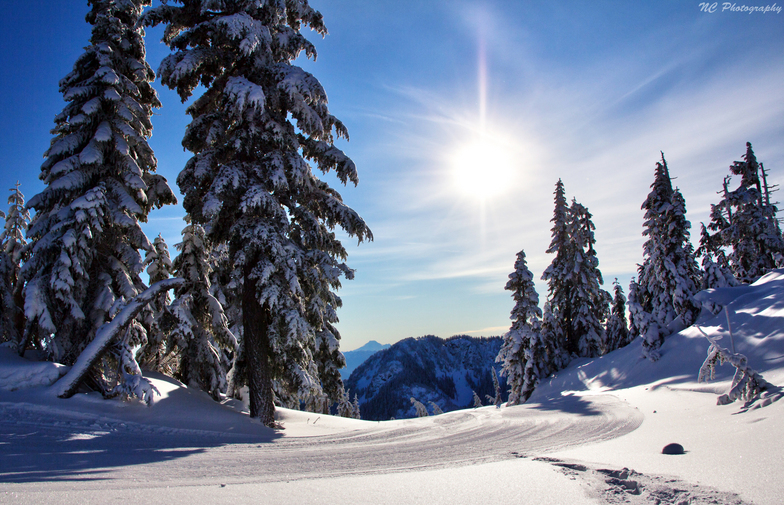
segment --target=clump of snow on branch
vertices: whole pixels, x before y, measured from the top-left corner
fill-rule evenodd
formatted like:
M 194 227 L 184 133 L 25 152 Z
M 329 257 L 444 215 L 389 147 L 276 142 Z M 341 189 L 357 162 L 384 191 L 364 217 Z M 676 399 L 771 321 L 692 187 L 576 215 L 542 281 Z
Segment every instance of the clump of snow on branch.
M 757 372 L 749 366 L 747 357 L 741 354 L 735 353 L 719 345 L 714 338 L 709 337 L 701 328 L 697 328 L 710 342 L 706 359 L 699 370 L 698 382 L 702 382 L 715 379 L 715 366 L 728 363 L 735 367 L 736 371 L 729 390 L 717 399 L 717 405 L 725 405 L 733 402 L 738 399 L 750 402 L 762 391 L 771 385 Z

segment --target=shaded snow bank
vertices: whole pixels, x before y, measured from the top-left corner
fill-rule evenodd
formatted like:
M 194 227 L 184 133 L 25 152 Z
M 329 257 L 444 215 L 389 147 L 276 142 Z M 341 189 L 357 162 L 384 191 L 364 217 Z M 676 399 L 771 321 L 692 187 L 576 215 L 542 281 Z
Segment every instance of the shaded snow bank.
M 732 378 L 735 370 L 730 364 L 717 367 L 715 381 L 705 384 L 696 384 L 700 368 L 705 360 L 710 343 L 696 326 L 729 348 L 729 331 L 725 312 L 716 315 L 704 310 L 696 324 L 666 338 L 660 350 L 661 359 L 655 363 L 643 358 L 639 338 L 623 348 L 596 359 L 579 359 L 572 362 L 568 368 L 546 379 L 535 391 L 531 401 L 560 395 L 562 391 L 610 391 L 650 384 L 654 386 L 683 384 L 692 389 L 726 392 L 726 382 Z M 772 380 L 765 372 L 775 375 L 784 367 L 784 268 L 769 273 L 752 285 L 703 292 L 702 298 L 726 305 L 729 311 L 736 352 L 746 356 L 751 367 L 763 374 L 768 381 L 781 386 L 781 381 Z
M 21 357 L 11 348 L 5 345 L 0 345 L 0 390 L 11 391 L 30 388 L 50 386 L 68 371 L 68 367 L 58 363 L 30 361 Z

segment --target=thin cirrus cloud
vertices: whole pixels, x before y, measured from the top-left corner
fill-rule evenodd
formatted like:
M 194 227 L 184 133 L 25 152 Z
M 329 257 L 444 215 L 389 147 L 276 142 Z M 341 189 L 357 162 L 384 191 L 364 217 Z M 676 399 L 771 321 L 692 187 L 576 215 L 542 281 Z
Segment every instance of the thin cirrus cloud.
M 654 167 L 663 150 L 676 184 L 685 196 L 696 243 L 700 221 L 705 221 L 729 164 L 745 152 L 745 141 L 753 141 L 758 156 L 770 168 L 782 165 L 781 139 L 784 98 L 782 56 L 769 51 L 755 56 L 725 49 L 732 42 L 714 43 L 722 28 L 699 19 L 660 26 L 579 60 L 545 58 L 537 53 L 535 25 L 516 30 L 490 10 L 481 17 L 487 54 L 486 103 L 480 108 L 478 71 L 457 80 L 414 85 L 403 80 L 384 83 L 388 106 L 375 112 L 387 119 L 387 154 L 399 161 L 392 183 L 382 188 L 384 198 L 376 204 L 376 242 L 357 256 L 362 269 L 374 270 L 371 257 L 384 258 L 383 275 L 395 278 L 394 293 L 409 292 L 423 303 L 443 289 L 458 289 L 472 300 L 454 309 L 470 312 L 483 296 L 496 308 L 490 317 L 499 324 L 505 322 L 512 303 L 503 288 L 517 251 L 524 249 L 536 280 L 552 258 L 543 253 L 549 244 L 554 183 L 563 178 L 568 198 L 576 198 L 593 213 L 600 261 L 607 290 L 616 276 L 625 290 L 642 257 L 642 203 L 652 181 Z M 483 205 L 455 192 L 449 183 L 448 153 L 478 131 L 482 107 L 487 126 L 517 145 L 518 177 L 505 194 Z M 450 325 L 436 309 L 428 322 L 431 333 Z M 461 325 L 461 332 L 481 332 L 482 328 L 502 328 L 477 314 L 475 331 Z M 468 21 L 462 25 L 467 37 L 476 35 Z M 521 45 L 501 43 L 506 32 Z M 543 301 L 547 286 L 537 281 L 537 288 Z M 422 294 L 422 282 L 431 283 L 432 293 Z M 781 174 L 772 174 L 773 183 L 781 182 Z M 380 270 L 368 275 L 377 279 Z
M 370 338 L 389 343 L 406 336 L 502 333 L 513 302 L 504 287 L 518 251 L 525 250 L 542 302 L 547 288 L 538 278 L 552 259 L 545 251 L 549 243 L 555 181 L 563 179 L 568 199 L 575 198 L 593 213 L 600 264 L 608 290 L 616 276 L 624 289 L 642 258 L 642 204 L 652 182 L 654 166 L 663 152 L 686 202 L 694 241 L 731 163 L 743 156 L 747 140 L 769 170 L 771 184 L 784 183 L 784 56 L 777 41 L 784 40 L 782 16 L 700 12 L 697 4 L 677 3 L 453 1 L 449 2 L 310 0 L 323 14 L 331 34 L 324 39 L 305 32 L 320 50 L 318 62 L 300 62 L 321 81 L 330 97 L 330 110 L 348 126 L 352 141 L 337 143 L 357 163 L 361 184 L 344 188 L 330 175 L 324 176 L 367 221 L 374 233 L 375 242 L 362 244 L 341 234 L 357 278 L 343 283 L 340 328 L 346 348 L 358 347 Z M 28 198 L 40 190 L 40 156 L 50 142 L 50 119 L 63 108 L 56 82 L 66 74 L 87 41 L 86 6 L 27 14 L 27 6 L 12 2 L 0 21 L 10 77 L 2 82 L 3 120 L 19 133 L 6 139 L 0 152 L 7 188 L 20 176 Z M 157 85 L 164 107 L 154 116 L 155 132 L 151 142 L 159 160 L 159 170 L 172 184 L 190 154 L 181 149 L 182 134 L 189 120 L 177 95 Z M 487 159 L 510 160 L 515 175 L 489 196 L 470 195 L 471 179 L 455 182 L 456 159 L 465 147 L 483 139 L 509 156 Z M 180 240 L 182 208 L 173 206 L 152 213 L 144 229 L 151 238 L 162 232 L 171 248 Z M 35 56 L 53 54 L 35 34 L 47 29 L 57 35 L 58 48 L 71 56 L 55 71 Z M 148 30 L 147 45 L 153 68 L 169 51 L 157 42 L 161 31 Z M 17 60 L 34 62 L 36 86 L 30 86 Z M 20 96 L 29 96 L 36 109 L 17 107 Z

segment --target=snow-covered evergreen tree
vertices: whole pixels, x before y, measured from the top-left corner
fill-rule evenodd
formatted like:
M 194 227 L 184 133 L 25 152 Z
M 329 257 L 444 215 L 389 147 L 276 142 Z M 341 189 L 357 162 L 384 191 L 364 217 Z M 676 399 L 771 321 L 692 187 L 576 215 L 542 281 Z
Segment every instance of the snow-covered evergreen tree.
M 339 369 L 345 367 L 345 358 L 339 348 L 339 342 L 340 336 L 336 328 L 331 323 L 325 323 L 320 331 L 317 331 L 315 335 L 315 350 L 313 357 L 318 373 L 318 379 L 321 385 L 322 390 L 330 402 L 334 402 L 339 397 L 344 386 L 342 380 Z
M 175 246 L 180 252 L 173 262 L 174 273 L 185 280 L 184 284 L 175 291 L 175 298 L 169 309 L 177 322 L 169 337 L 174 344 L 181 349 L 180 360 L 176 377 L 186 384 L 198 387 L 207 392 L 216 400 L 220 400 L 220 394 L 226 391 L 226 375 L 229 365 L 229 361 L 225 351 L 236 351 L 237 341 L 228 327 L 228 322 L 221 304 L 210 292 L 210 281 L 209 248 L 206 242 L 203 228 L 198 225 L 190 224 L 182 231 L 183 241 Z
M 410 400 L 414 407 L 415 408 L 417 417 L 425 417 L 430 416 L 425 405 L 417 400 L 413 397 L 411 397 Z
M 573 200 L 569 213 L 569 231 L 572 254 L 568 259 L 568 275 L 567 280 L 571 285 L 570 299 L 571 327 L 571 340 L 567 341 L 567 350 L 580 357 L 598 357 L 605 346 L 606 335 L 604 329 L 604 324 L 609 314 L 609 306 L 612 299 L 609 293 L 599 287 L 603 284 L 602 275 L 598 267 L 599 263 L 595 249 L 594 226 L 591 220 L 592 215 L 584 206 Z
M 152 130 L 150 119 L 152 108 L 161 106 L 151 83 L 155 75 L 145 61 L 144 31 L 136 25 L 142 10 L 151 0 L 91 0 L 86 20 L 93 25 L 90 44 L 76 62 L 71 73 L 60 82 L 60 90 L 68 104 L 55 119 L 54 137 L 39 175 L 47 187 L 27 203 L 37 211 L 28 230 L 31 256 L 21 271 L 25 284 L 26 339 L 35 346 L 46 351 L 51 359 L 71 365 L 94 336 L 98 328 L 112 318 L 123 304 L 146 289 L 139 276 L 143 267 L 139 250 L 150 250 L 152 246 L 140 227 L 151 209 L 176 200 L 165 179 L 155 174 L 156 160 L 147 142 Z M 146 331 L 139 321 L 148 319 L 140 316 L 127 329 L 118 345 L 114 346 L 114 361 L 119 360 L 119 381 L 136 374 L 135 351 L 145 345 Z M 106 362 L 103 371 L 111 373 L 118 368 L 116 364 Z
M 432 409 L 433 413 L 434 416 L 439 415 L 444 413 L 440 406 L 434 402 L 433 401 L 429 401 L 429 403 Z
M 629 293 L 627 301 L 627 305 L 629 313 L 629 341 L 633 340 L 641 334 L 640 327 L 645 325 L 640 322 L 646 319 L 642 306 L 638 300 L 638 295 L 640 288 L 639 284 L 636 281 L 635 277 L 632 276 L 629 287 Z
M 715 232 L 712 238 L 718 246 L 731 248 L 728 260 L 735 277 L 742 282 L 751 283 L 772 269 L 784 266 L 784 240 L 777 217 L 777 206 L 770 202 L 770 187 L 760 179 L 765 174 L 752 149 L 751 143 L 747 143 L 743 161 L 735 161 L 730 168 L 732 174 L 741 176 L 740 186 L 732 192 L 728 190 L 729 178 L 725 179 L 722 202 L 712 207 L 710 229 Z
M 0 234 L 0 243 L 2 250 L 6 252 L 14 265 L 14 270 L 10 279 L 13 285 L 17 284 L 22 263 L 26 261 L 28 256 L 26 235 L 31 219 L 29 211 L 25 205 L 25 198 L 20 189 L 20 184 L 18 181 L 15 186 L 9 190 L 12 192 L 8 199 L 9 208 L 5 216 L 5 225 L 3 230 Z
M 486 395 L 487 398 L 490 403 L 494 404 L 496 408 L 500 408 L 500 407 L 503 402 L 500 385 L 497 373 L 494 367 L 491 367 L 491 374 L 493 383 L 494 391 L 494 396 Z
M 708 289 L 728 287 L 733 287 L 740 284 L 734 275 L 724 252 L 718 243 L 719 234 L 711 236 L 702 222 L 700 244 L 696 254 L 702 256 L 702 262 L 701 289 Z M 703 301 L 702 305 L 716 315 L 722 310 L 722 306 L 709 301 Z
M 337 404 L 337 412 L 338 416 L 348 418 L 358 418 L 359 412 L 359 406 L 357 401 L 356 409 L 350 398 L 349 392 L 342 390 L 339 398 Z
M 701 225 L 701 232 L 700 245 L 697 251 L 697 255 L 702 256 L 702 281 L 701 288 L 706 289 L 737 286 L 739 283 L 732 272 L 730 265 L 722 248 L 718 245 L 716 240 L 717 236 L 711 236 L 702 222 Z
M 473 408 L 478 408 L 483 406 L 481 399 L 478 394 L 474 391 L 472 389 L 472 402 Z
M 546 375 L 564 368 L 569 364 L 570 359 L 563 346 L 564 339 L 563 328 L 553 311 L 550 302 L 546 301 L 543 308 L 541 327 L 541 333 L 545 356 L 543 361 L 547 366 L 547 371 Z
M 28 258 L 27 242 L 25 235 L 30 222 L 30 215 L 28 210 L 25 206 L 25 200 L 18 181 L 14 188 L 9 189 L 12 193 L 8 200 L 9 206 L 8 212 L 4 214 L 0 211 L 5 220 L 5 225 L 3 231 L 0 235 L 0 248 L 4 254 L 0 266 L 0 324 L 0 340 L 13 342 L 17 346 L 20 353 L 24 353 L 24 344 L 20 341 L 24 331 L 23 292 L 23 284 L 20 280 L 20 273 L 22 265 Z
M 501 374 L 507 376 L 507 383 L 509 387 L 508 405 L 515 405 L 525 402 L 531 395 L 539 380 L 548 375 L 550 367 L 541 333 L 541 322 L 542 312 L 538 305 L 539 299 L 533 280 L 533 275 L 527 266 L 524 251 L 519 251 L 513 270 L 504 289 L 511 290 L 515 305 L 511 312 L 512 327 L 504 336 L 504 342 L 495 361 L 502 363 Z
M 638 269 L 638 279 L 635 294 L 635 303 L 647 316 L 636 313 L 634 323 L 642 337 L 643 354 L 653 361 L 659 359 L 658 351 L 666 335 L 672 332 L 672 324 L 678 319 L 681 327 L 690 326 L 700 313 L 701 305 L 692 298 L 700 288 L 700 273 L 689 237 L 690 222 L 686 220 L 685 202 L 679 190 L 673 189 L 667 164 L 662 153 L 662 160 L 656 164 L 655 178 L 650 192 L 642 206 L 645 211 L 643 236 L 647 238 L 643 247 L 644 262 Z
M 182 144 L 194 154 L 177 179 L 184 196 L 184 206 L 194 224 L 202 224 L 211 243 L 229 245 L 229 259 L 241 289 L 243 351 L 250 394 L 250 413 L 267 425 L 274 425 L 273 383 L 281 394 L 304 398 L 320 389 L 317 334 L 331 330 L 339 300 L 332 292 L 340 286 L 340 276 L 351 278 L 354 274 L 343 262 L 347 253 L 331 229 L 338 226 L 361 241 L 373 238 L 361 216 L 344 204 L 339 194 L 313 174 L 310 163 L 323 172 L 334 170 L 341 183 L 358 182 L 355 164 L 334 145 L 334 136 L 347 137 L 345 125 L 329 113 L 325 91 L 314 76 L 291 64 L 302 52 L 315 59 L 315 47 L 299 32 L 304 25 L 323 35 L 327 34 L 321 15 L 305 2 L 260 2 L 253 0 L 173 0 L 146 13 L 144 21 L 147 25 L 166 24 L 164 40 L 174 52 L 161 64 L 161 81 L 187 99 L 200 83 L 207 89 L 187 110 L 192 119 Z M 337 363 L 331 340 L 326 344 L 332 361 Z
M 160 293 L 150 305 L 153 320 L 148 337 L 148 343 L 140 359 L 140 363 L 149 368 L 171 375 L 175 369 L 171 367 L 170 360 L 165 359 L 167 355 L 167 350 L 165 341 L 167 309 L 172 300 L 168 291 Z M 147 252 L 144 263 L 147 269 L 150 284 L 170 278 L 173 267 L 167 244 L 160 234 L 154 240 L 152 249 Z
M 571 303 L 572 284 L 569 269 L 569 259 L 573 253 L 570 249 L 571 243 L 569 235 L 569 211 L 563 183 L 560 178 L 556 184 L 551 233 L 551 242 L 546 253 L 555 255 L 551 263 L 544 272 L 541 279 L 548 282 L 548 314 L 546 331 L 548 339 L 553 347 L 551 358 L 552 362 L 561 362 L 561 366 L 568 364 L 569 356 L 568 342 L 575 340 L 571 332 L 573 317 Z
M 584 206 L 573 200 L 571 207 L 567 206 L 563 182 L 559 179 L 556 185 L 555 202 L 551 243 L 546 252 L 556 255 L 542 276 L 542 280 L 548 281 L 548 298 L 549 310 L 543 330 L 546 340 L 554 346 L 551 359 L 553 363 L 560 362 L 564 367 L 573 356 L 593 357 L 599 355 L 604 337 L 603 325 L 609 312 L 610 295 L 599 287 L 603 283 L 595 250 L 594 226 L 591 220 L 591 215 Z M 561 367 L 551 366 L 556 369 Z
M 607 321 L 606 328 L 606 345 L 602 352 L 607 353 L 625 346 L 630 342 L 630 333 L 626 313 L 626 299 L 622 288 L 616 278 L 613 284 L 614 288 L 614 294 L 610 316 Z
M 361 414 L 360 407 L 357 394 L 355 392 L 354 398 L 352 402 L 353 412 L 353 418 L 357 419 L 361 419 Z

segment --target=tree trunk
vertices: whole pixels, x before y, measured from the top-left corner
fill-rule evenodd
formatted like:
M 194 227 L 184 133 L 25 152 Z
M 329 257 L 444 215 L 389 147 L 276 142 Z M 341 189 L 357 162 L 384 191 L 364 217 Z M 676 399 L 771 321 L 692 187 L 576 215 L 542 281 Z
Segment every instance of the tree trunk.
M 22 288 L 23 282 L 19 281 L 19 276 L 17 276 L 17 286 L 13 293 L 15 310 L 14 319 L 14 326 L 16 330 L 18 339 L 17 342 L 18 346 L 17 349 L 18 355 L 23 357 L 28 344 L 29 339 L 25 332 L 26 320 L 24 312 L 24 293 Z
M 246 265 L 243 272 L 242 309 L 243 335 L 245 340 L 244 349 L 247 362 L 247 375 L 249 391 L 249 399 L 250 417 L 259 419 L 265 426 L 274 427 L 274 405 L 270 364 L 270 356 L 271 352 L 268 333 L 268 329 L 271 323 L 271 317 L 268 309 L 261 306 L 256 295 L 256 281 L 249 276 L 253 266 Z

